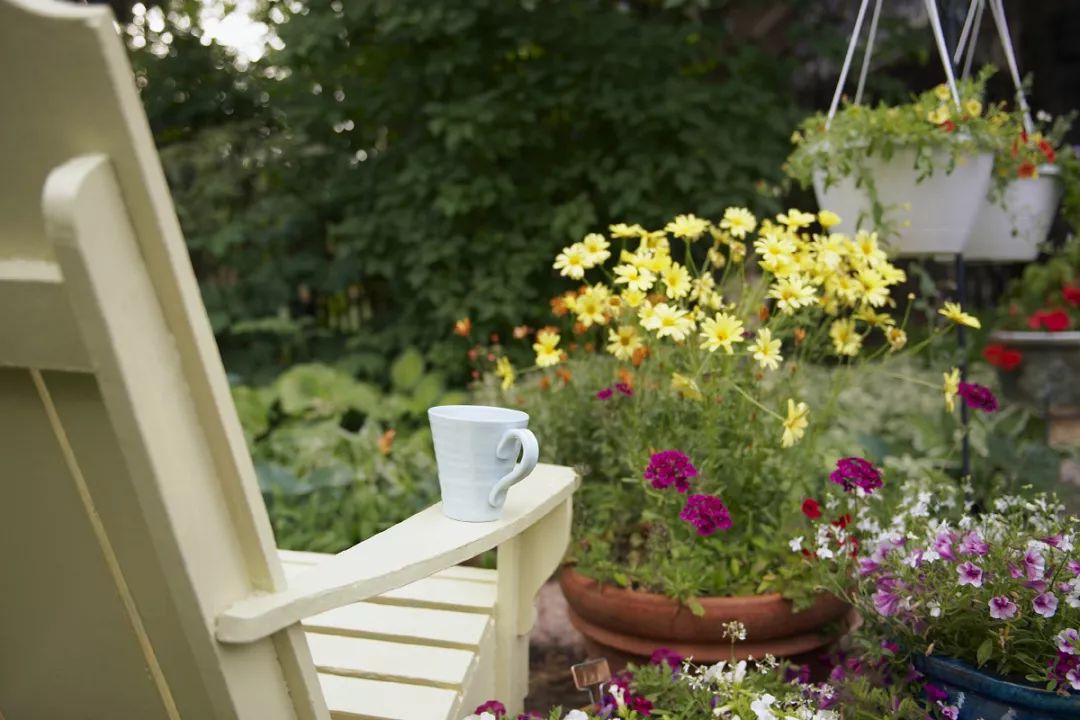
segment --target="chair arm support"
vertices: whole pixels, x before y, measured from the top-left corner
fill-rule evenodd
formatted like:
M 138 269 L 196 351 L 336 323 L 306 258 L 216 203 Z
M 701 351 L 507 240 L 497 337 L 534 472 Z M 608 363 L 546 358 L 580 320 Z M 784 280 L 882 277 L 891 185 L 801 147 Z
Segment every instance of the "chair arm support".
M 280 592 L 254 595 L 234 604 L 216 618 L 216 638 L 223 643 L 250 643 L 273 634 L 307 617 L 390 591 L 462 562 L 515 537 L 565 504 L 577 487 L 577 477 L 571 468 L 541 464 L 525 479 L 513 487 L 508 495 L 501 519 L 493 522 L 471 523 L 452 520 L 442 513 L 441 504 L 437 504 L 331 558 L 293 580 L 288 588 Z

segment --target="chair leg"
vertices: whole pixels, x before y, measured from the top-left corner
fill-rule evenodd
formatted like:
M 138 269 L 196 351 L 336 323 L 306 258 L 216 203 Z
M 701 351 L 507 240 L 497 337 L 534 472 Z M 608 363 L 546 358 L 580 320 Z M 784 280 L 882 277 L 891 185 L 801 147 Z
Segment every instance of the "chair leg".
M 505 704 L 511 717 L 522 711 L 524 699 L 528 692 L 529 654 L 529 636 L 536 619 L 535 598 L 543 584 L 556 570 L 564 557 L 570 534 L 573 501 L 567 499 L 523 533 L 499 546 L 497 554 L 498 579 L 495 614 L 496 626 L 496 697 Z

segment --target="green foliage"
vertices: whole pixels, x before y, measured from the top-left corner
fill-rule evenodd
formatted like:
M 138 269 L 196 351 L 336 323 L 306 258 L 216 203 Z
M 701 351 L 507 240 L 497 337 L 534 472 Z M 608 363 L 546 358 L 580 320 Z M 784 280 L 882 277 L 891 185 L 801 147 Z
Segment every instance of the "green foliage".
M 448 336 L 453 321 L 469 315 L 481 336 L 538 317 L 539 300 L 552 294 L 560 282 L 548 268 L 555 250 L 591 227 L 619 217 L 652 224 L 680 209 L 713 215 L 734 199 L 754 197 L 763 208 L 776 201 L 756 192 L 758 182 L 774 183 L 798 111 L 791 99 L 795 22 L 771 31 L 768 47 L 750 32 L 760 10 L 749 0 L 706 3 L 614 3 L 604 0 L 514 2 L 462 0 L 450 2 L 364 0 L 345 3 L 269 3 L 266 17 L 285 46 L 243 71 L 178 27 L 162 58 L 145 50 L 134 54 L 145 83 L 144 96 L 214 326 L 229 367 L 249 378 L 266 379 L 256 372 L 314 359 L 350 358 L 355 370 L 370 378 L 386 371 L 376 359 L 411 345 L 422 347 L 437 366 L 460 372 L 464 361 Z
M 406 518 L 438 500 L 437 476 L 425 414 L 428 406 L 463 402 L 464 394 L 445 391 L 440 375 L 425 372 L 423 360 L 414 350 L 406 351 L 393 363 L 395 388 L 385 393 L 378 386 L 358 381 L 341 369 L 319 364 L 297 365 L 265 387 L 235 386 L 233 397 L 254 458 L 260 486 L 265 496 L 279 546 L 290 549 L 335 552 L 346 548 Z

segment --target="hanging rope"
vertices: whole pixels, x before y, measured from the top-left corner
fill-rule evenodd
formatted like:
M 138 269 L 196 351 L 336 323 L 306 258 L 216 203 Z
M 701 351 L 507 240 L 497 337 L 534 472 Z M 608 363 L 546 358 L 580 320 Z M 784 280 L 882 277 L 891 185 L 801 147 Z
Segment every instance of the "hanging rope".
M 940 18 L 935 0 L 924 0 L 927 9 L 934 37 L 946 76 L 947 84 L 957 109 L 961 109 L 960 98 L 949 55 L 944 38 Z
M 862 0 L 855 24 L 849 43 L 839 78 L 829 109 L 826 122 L 826 129 L 828 129 L 838 109 L 844 86 L 850 69 L 851 63 L 861 30 L 869 0 Z
M 856 92 L 853 103 L 857 105 L 861 104 L 866 80 L 871 62 L 872 53 L 877 31 L 883 0 L 876 0 L 874 11 L 872 16 L 862 64 Z
M 978 34 L 981 29 L 981 24 L 985 7 L 985 0 L 974 0 L 977 7 L 974 23 L 974 30 L 971 36 L 966 58 L 962 71 L 962 79 L 969 79 L 973 61 Z
M 1007 64 L 1015 86 L 1017 104 L 1021 112 L 1025 131 L 1029 134 L 1033 132 L 1033 125 L 1030 114 L 1030 110 L 1026 100 L 1009 30 L 1002 0 L 989 0 L 991 11 L 998 29 L 999 35 L 1006 57 Z

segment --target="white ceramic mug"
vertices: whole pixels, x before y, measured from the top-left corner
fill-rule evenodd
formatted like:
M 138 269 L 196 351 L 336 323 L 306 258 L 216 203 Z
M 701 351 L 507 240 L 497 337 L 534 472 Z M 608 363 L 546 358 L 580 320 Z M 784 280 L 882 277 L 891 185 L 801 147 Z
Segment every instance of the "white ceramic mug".
M 493 521 L 499 518 L 509 488 L 532 472 L 538 462 L 538 443 L 534 434 L 527 429 L 529 416 L 521 411 L 489 406 L 450 405 L 430 408 L 428 412 L 433 438 L 444 513 L 452 519 L 473 522 Z M 520 448 L 521 460 L 515 464 Z

